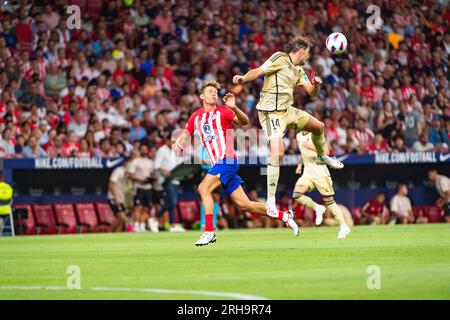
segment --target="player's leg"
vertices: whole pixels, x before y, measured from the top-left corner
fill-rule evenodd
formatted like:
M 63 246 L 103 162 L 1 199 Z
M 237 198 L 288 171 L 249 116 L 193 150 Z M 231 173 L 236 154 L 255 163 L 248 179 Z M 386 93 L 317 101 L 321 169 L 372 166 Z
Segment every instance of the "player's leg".
M 276 193 L 279 179 L 280 171 L 280 164 L 284 156 L 285 149 L 283 139 L 280 137 L 276 137 L 271 139 L 269 143 L 270 149 L 270 157 L 269 162 L 267 168 L 267 203 L 268 211 L 270 215 L 275 215 L 278 211 L 276 207 Z
M 326 165 L 332 168 L 337 169 L 342 169 L 344 165 L 339 161 L 326 155 L 325 150 L 325 145 L 326 143 L 324 131 L 324 123 L 318 120 L 312 116 L 310 116 L 303 128 L 297 128 L 299 129 L 311 132 L 312 134 L 311 138 L 314 145 L 316 149 L 318 156 L 317 163 L 322 165 Z
M 251 201 L 245 193 L 241 185 L 241 180 L 238 176 L 235 180 L 230 182 L 227 186 L 226 192 L 234 203 L 243 211 L 258 214 L 264 216 L 268 215 L 264 204 L 259 202 Z M 294 235 L 298 236 L 299 233 L 297 224 L 295 223 L 294 216 L 293 212 L 286 212 L 278 211 L 277 217 L 272 217 L 278 219 L 284 222 L 290 228 L 294 231 Z
M 214 214 L 213 216 L 214 208 L 214 199 L 212 193 L 215 189 L 221 185 L 221 180 L 215 175 L 210 174 L 206 174 L 199 186 L 198 189 L 205 212 L 205 231 L 198 241 L 194 244 L 197 246 L 201 246 L 206 245 L 209 243 L 215 242 L 216 238 L 214 231 Z
M 266 207 L 268 214 L 275 217 L 278 212 L 276 205 L 276 200 L 275 200 L 280 172 L 280 164 L 284 156 L 285 150 L 283 140 L 282 138 L 286 127 L 286 122 L 282 115 L 266 112 L 258 112 L 260 123 L 269 141 L 270 155 L 267 167 L 267 200 Z
M 338 234 L 338 238 L 341 239 L 345 238 L 350 232 L 350 229 L 345 222 L 343 214 L 341 210 L 337 204 L 335 202 L 333 196 L 329 196 L 327 197 L 323 197 L 324 202 L 327 207 L 328 207 L 335 218 L 339 223 L 340 225 L 340 230 Z
M 313 201 L 309 196 L 305 195 L 307 192 L 311 191 L 314 187 L 309 178 L 301 177 L 298 181 L 294 189 L 293 196 L 293 200 L 301 204 L 314 210 L 316 214 L 316 217 L 315 221 L 316 225 L 320 225 L 323 220 L 323 216 L 326 210 L 325 207 Z

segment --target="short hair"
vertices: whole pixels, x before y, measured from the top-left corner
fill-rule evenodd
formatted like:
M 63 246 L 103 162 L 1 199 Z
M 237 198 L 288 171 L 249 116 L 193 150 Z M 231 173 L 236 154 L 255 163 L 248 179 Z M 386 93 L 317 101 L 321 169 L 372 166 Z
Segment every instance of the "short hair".
M 312 41 L 310 37 L 308 36 L 298 36 L 296 37 L 290 41 L 288 43 L 285 48 L 285 52 L 287 53 L 296 52 L 302 48 L 306 50 L 307 48 L 311 48 L 312 46 Z
M 206 80 L 208 81 L 203 81 L 200 87 L 200 91 L 199 89 L 200 94 L 203 94 L 206 88 L 211 86 L 219 90 L 221 87 L 220 83 L 214 80 Z

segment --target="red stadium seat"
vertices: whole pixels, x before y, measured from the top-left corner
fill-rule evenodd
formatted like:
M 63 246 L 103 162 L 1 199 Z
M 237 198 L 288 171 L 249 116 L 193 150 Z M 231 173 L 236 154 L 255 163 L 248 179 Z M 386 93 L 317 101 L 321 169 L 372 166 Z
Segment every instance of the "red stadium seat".
M 443 210 L 444 209 L 433 206 L 424 206 L 423 209 L 423 215 L 428 218 L 428 222 L 431 223 L 437 223 L 442 222 L 443 218 Z
M 78 203 L 76 204 L 75 205 L 76 213 L 78 218 L 78 222 L 82 229 L 87 228 L 87 231 L 92 232 L 96 231 L 95 230 L 98 225 L 98 221 L 94 205 L 91 203 L 86 204 Z
M 200 211 L 198 206 L 196 202 L 192 200 L 190 201 L 179 201 L 178 204 L 178 210 L 181 220 L 185 225 L 186 228 L 190 228 L 194 222 L 200 220 Z
M 102 8 L 103 4 L 103 1 L 101 0 L 90 0 L 88 1 L 87 2 L 87 12 L 92 19 L 94 20 L 98 20 L 101 15 Z
M 77 233 L 77 222 L 74 210 L 72 204 L 54 204 L 55 212 L 58 228 L 58 233 L 64 233 L 62 234 L 73 233 Z
M 14 205 L 13 208 L 16 209 L 23 209 L 27 211 L 28 217 L 25 219 L 18 219 L 16 218 L 15 222 L 16 228 L 15 228 L 17 234 L 28 235 L 32 235 L 36 234 L 36 230 L 35 228 L 36 224 L 34 219 L 31 205 Z
M 57 230 L 56 229 L 56 223 L 53 210 L 51 205 L 33 205 L 34 216 L 36 228 L 36 234 L 56 234 Z
M 109 204 L 107 203 L 97 203 L 96 206 L 99 220 L 98 221 L 99 226 L 103 226 L 105 231 L 109 230 L 109 228 L 115 220 L 115 216 Z
M 361 223 L 361 215 L 360 208 L 352 208 L 351 212 L 354 223 L 354 225 L 360 225 Z
M 423 207 L 421 206 L 417 206 L 412 208 L 413 212 L 413 214 L 416 219 L 422 216 L 423 216 Z

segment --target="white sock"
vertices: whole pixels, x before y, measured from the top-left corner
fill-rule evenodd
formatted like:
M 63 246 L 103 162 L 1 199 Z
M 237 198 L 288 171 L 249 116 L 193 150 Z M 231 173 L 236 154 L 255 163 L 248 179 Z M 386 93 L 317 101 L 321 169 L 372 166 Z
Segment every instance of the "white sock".
M 138 222 L 134 222 L 134 230 L 135 232 L 139 231 L 139 223 Z
M 274 207 L 276 207 L 276 202 L 275 198 L 269 197 L 268 196 L 267 201 L 266 203 L 271 206 Z
M 140 230 L 142 231 L 146 231 L 145 223 L 140 223 Z

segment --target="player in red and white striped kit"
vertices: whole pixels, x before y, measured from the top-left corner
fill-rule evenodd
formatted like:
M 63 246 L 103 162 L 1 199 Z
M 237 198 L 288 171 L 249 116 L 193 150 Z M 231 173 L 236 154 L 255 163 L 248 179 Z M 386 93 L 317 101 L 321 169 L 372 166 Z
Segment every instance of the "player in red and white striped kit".
M 243 181 L 237 174 L 239 167 L 234 150 L 233 123 L 240 125 L 245 125 L 249 123 L 248 116 L 235 105 L 235 96 L 231 93 L 226 94 L 223 99 L 226 105 L 217 105 L 219 99 L 218 94 L 220 84 L 215 81 L 204 81 L 200 90 L 200 97 L 203 102 L 203 107 L 194 112 L 189 119 L 185 130 L 171 147 L 175 150 L 181 149 L 185 142 L 196 130 L 199 134 L 203 145 L 208 153 L 211 163 L 211 168 L 201 183 L 198 188 L 205 210 L 205 232 L 196 243 L 197 246 L 205 245 L 216 241 L 213 223 L 213 212 L 214 204 L 212 192 L 223 183 L 226 193 L 241 210 L 268 216 L 264 203 L 250 201 L 244 191 L 241 185 Z M 295 237 L 299 234 L 298 227 L 294 220 L 294 212 L 285 212 L 279 211 L 277 218 L 285 222 L 287 226 L 293 229 Z

